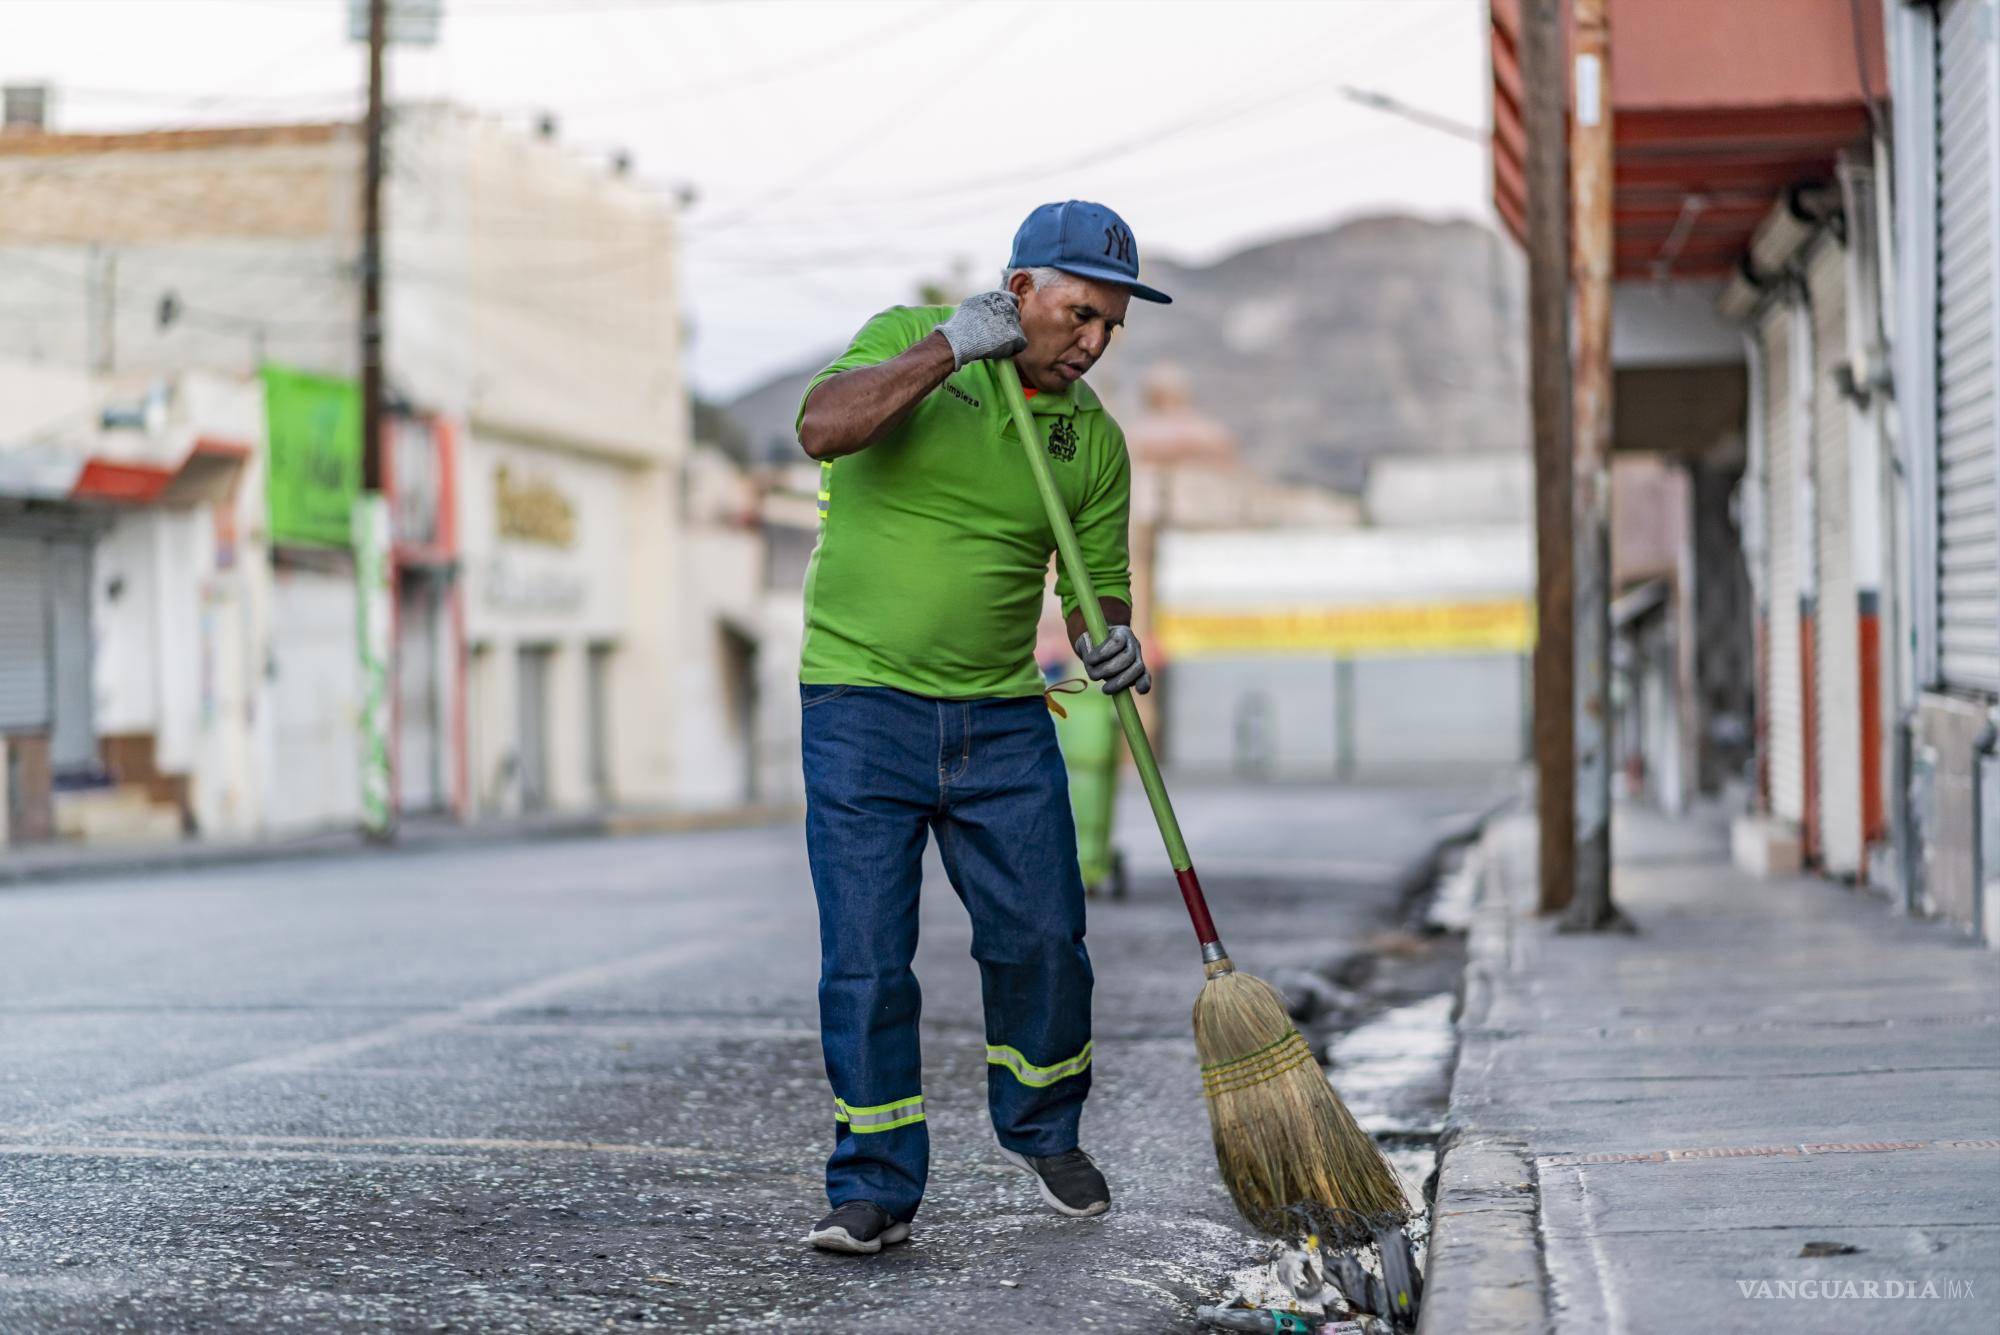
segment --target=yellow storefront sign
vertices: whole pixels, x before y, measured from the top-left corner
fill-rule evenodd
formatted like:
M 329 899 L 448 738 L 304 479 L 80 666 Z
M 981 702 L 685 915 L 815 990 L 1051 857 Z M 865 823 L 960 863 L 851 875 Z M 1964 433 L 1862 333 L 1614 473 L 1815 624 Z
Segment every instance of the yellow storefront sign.
M 1162 610 L 1155 618 L 1154 635 L 1167 655 L 1178 657 L 1293 653 L 1331 656 L 1527 652 L 1534 644 L 1534 608 L 1527 599 L 1492 600 L 1218 612 Z

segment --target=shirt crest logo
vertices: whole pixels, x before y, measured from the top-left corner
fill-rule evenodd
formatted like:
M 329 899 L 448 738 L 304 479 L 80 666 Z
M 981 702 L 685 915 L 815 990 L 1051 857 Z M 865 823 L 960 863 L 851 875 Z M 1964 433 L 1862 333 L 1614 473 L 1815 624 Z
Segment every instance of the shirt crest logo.
M 1051 457 L 1062 462 L 1073 462 L 1077 452 L 1077 433 L 1073 424 L 1068 418 L 1057 417 L 1052 423 L 1047 450 Z

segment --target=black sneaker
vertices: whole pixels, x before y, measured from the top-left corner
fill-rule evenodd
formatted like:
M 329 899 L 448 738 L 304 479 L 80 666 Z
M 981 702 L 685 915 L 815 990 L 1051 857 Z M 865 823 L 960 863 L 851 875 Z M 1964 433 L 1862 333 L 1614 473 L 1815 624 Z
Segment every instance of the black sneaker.
M 840 1205 L 814 1227 L 805 1240 L 820 1249 L 849 1254 L 872 1255 L 880 1252 L 884 1247 L 907 1241 L 910 1235 L 910 1224 L 896 1221 L 874 1202 L 856 1201 Z
M 1089 1155 L 1078 1148 L 1057 1155 L 1040 1157 L 1021 1154 L 1002 1147 L 1000 1152 L 1008 1162 L 1029 1173 L 1036 1179 L 1041 1196 L 1051 1207 L 1068 1216 L 1082 1218 L 1102 1214 L 1110 1209 L 1110 1195 L 1107 1183 Z

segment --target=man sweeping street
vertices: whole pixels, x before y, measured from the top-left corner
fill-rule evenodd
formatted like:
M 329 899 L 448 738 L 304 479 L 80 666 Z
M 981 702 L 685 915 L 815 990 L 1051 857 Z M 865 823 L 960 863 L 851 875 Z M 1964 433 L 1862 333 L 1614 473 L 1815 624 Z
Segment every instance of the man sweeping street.
M 1111 631 L 1092 644 L 1066 576 L 1056 580 L 1070 639 L 1106 693 L 1151 687 L 1130 623 L 1129 466 L 1123 436 L 1084 379 L 1124 320 L 1130 298 L 1166 303 L 1168 296 L 1141 283 L 1132 231 L 1105 206 L 1073 200 L 1036 208 L 1018 230 L 1001 288 L 948 307 L 894 307 L 875 316 L 808 388 L 796 423 L 802 448 L 821 463 L 821 531 L 805 583 L 806 620 L 800 672 L 809 854 L 821 925 L 821 1037 L 835 1104 L 835 1144 L 826 1169 L 830 1212 L 807 1237 L 824 1250 L 870 1254 L 907 1239 L 926 1184 L 928 1153 L 919 1039 L 920 989 L 913 973 L 922 854 L 929 834 L 970 917 L 984 1000 L 989 1109 L 1003 1157 L 1035 1178 L 1042 1199 L 1065 1216 L 1090 1217 L 1110 1208 L 1107 1183 L 1079 1142 L 1079 1118 L 1091 1083 L 1091 968 L 1083 942 L 1085 899 L 1062 761 L 1033 653 L 1054 537 L 991 363 L 1012 358 Z

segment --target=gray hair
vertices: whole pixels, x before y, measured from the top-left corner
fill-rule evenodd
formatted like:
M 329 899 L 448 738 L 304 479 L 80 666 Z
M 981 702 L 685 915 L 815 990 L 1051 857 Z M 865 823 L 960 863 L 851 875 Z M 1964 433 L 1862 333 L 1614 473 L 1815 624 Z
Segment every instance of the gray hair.
M 1046 266 L 1003 268 L 1002 289 L 1009 288 L 1014 275 L 1025 273 L 1030 277 L 1033 289 L 1039 291 L 1051 282 L 1068 277 L 1061 270 Z

